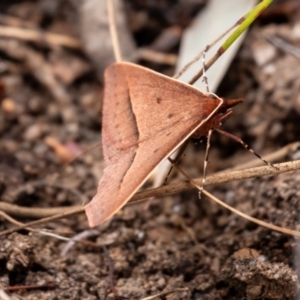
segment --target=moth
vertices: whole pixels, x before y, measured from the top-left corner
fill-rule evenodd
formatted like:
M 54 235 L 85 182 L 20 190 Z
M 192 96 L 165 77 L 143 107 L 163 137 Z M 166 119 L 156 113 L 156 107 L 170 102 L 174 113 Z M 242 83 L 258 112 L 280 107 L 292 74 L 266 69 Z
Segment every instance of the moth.
M 105 81 L 102 120 L 102 141 L 104 158 L 106 165 L 103 175 L 99 182 L 97 193 L 89 204 L 85 205 L 85 211 L 91 227 L 97 226 L 111 217 L 126 204 L 139 188 L 147 179 L 153 170 L 158 164 L 169 156 L 190 137 L 197 138 L 207 136 L 209 131 L 218 129 L 225 120 L 229 118 L 232 113 L 231 108 L 243 101 L 240 99 L 226 100 L 202 92 L 194 87 L 135 64 L 124 62 L 111 64 L 106 70 L 104 76 Z

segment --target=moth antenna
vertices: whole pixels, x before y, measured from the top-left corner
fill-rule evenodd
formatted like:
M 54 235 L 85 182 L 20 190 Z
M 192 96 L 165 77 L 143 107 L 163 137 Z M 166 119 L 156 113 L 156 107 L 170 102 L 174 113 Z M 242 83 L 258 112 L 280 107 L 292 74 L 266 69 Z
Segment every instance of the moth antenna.
M 180 70 L 175 74 L 174 74 L 173 78 L 177 79 L 185 72 L 195 63 L 203 56 L 203 51 L 202 51 L 199 53 L 188 63 Z M 206 47 L 206 52 L 210 49 L 215 45 L 223 38 L 233 29 L 237 26 L 238 26 L 238 23 L 236 23 L 227 30 L 214 41 Z M 200 70 L 201 73 L 203 70 Z M 201 74 L 200 76 L 202 76 L 202 73 Z
M 206 54 L 209 49 L 209 45 L 207 45 L 204 50 L 203 53 L 202 59 L 203 71 L 203 77 L 202 81 L 204 82 L 206 86 L 206 90 L 209 95 L 209 90 L 208 79 L 206 75 L 206 69 L 205 60 Z
M 220 129 L 216 129 L 216 131 L 225 136 L 234 140 L 239 143 L 247 150 L 253 154 L 267 165 L 271 166 L 272 167 L 277 170 L 279 169 L 271 163 L 265 160 L 257 153 L 252 149 L 251 149 L 249 145 L 244 142 L 243 140 L 238 137 Z
M 198 194 L 199 199 L 201 199 L 202 191 L 203 191 L 206 179 L 206 172 L 208 163 L 209 155 L 210 144 L 211 136 L 213 131 L 212 129 L 208 131 L 206 147 L 205 157 L 204 162 L 203 170 L 202 183 L 200 188 Z

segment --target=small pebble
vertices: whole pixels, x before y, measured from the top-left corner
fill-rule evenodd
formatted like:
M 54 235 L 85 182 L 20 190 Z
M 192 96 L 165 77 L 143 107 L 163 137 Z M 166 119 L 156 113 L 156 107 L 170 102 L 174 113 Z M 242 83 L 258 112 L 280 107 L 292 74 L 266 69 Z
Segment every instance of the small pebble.
M 14 113 L 16 110 L 16 106 L 14 101 L 10 98 L 6 98 L 2 100 L 1 107 L 4 112 L 9 113 Z
M 42 132 L 41 128 L 39 124 L 33 124 L 27 128 L 23 135 L 23 138 L 27 141 L 33 141 L 39 139 L 41 136 Z

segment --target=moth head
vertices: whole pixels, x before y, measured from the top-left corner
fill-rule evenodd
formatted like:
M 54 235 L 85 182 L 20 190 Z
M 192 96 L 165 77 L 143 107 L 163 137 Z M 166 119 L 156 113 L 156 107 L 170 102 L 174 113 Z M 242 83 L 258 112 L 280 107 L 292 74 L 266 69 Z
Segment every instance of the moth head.
M 224 102 L 220 108 L 219 112 L 221 113 L 225 113 L 229 111 L 235 106 L 238 104 L 243 102 L 243 99 L 232 99 L 228 100 L 223 98 Z

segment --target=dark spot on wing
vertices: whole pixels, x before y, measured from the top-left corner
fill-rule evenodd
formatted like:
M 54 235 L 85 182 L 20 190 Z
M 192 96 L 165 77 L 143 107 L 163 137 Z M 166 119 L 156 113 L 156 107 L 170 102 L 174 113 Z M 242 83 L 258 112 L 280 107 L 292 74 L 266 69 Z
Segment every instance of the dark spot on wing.
M 160 104 L 162 100 L 161 99 L 159 96 L 156 100 L 158 104 Z
M 175 115 L 173 114 L 172 113 L 168 115 L 168 118 L 171 118 Z

